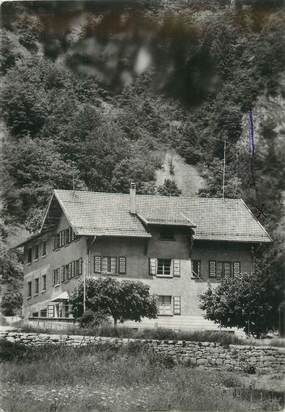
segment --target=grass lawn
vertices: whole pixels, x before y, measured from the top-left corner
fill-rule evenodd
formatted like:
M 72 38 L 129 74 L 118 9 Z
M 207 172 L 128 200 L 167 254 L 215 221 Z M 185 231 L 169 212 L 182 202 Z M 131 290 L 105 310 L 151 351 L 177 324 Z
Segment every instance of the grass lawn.
M 50 345 L 45 347 L 27 348 L 7 342 L 2 342 L 0 370 L 1 391 L 0 396 L 0 406 L 6 412 L 83 411 L 141 411 L 174 410 L 201 411 L 238 411 L 261 410 L 278 410 L 278 402 L 242 399 L 234 397 L 233 388 L 240 385 L 243 377 L 217 371 L 207 371 L 176 365 L 168 358 L 159 358 L 135 345 L 126 349 L 114 350 L 108 344 L 100 349 L 93 346 L 77 348 Z

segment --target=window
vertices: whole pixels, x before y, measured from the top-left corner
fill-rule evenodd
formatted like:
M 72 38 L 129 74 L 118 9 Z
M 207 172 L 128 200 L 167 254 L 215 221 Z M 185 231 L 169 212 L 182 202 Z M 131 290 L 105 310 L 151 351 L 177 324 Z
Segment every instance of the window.
M 32 261 L 32 248 L 29 248 L 28 251 L 28 263 L 31 263 Z
M 39 278 L 36 278 L 35 281 L 35 294 L 36 296 L 39 292 Z
M 33 312 L 32 315 L 32 317 L 37 317 L 35 318 L 39 317 L 39 313 L 37 312 Z
M 65 279 L 68 280 L 70 279 L 71 275 L 69 269 L 69 264 L 65 265 Z
M 225 276 L 230 276 L 232 273 L 232 266 L 231 262 L 219 261 L 218 262 L 214 261 L 209 261 L 209 277 L 215 277 L 219 279 L 224 277 Z
M 174 296 L 173 299 L 173 314 L 176 315 L 181 315 L 181 297 L 179 296 Z
M 61 268 L 61 281 L 62 283 L 65 282 L 66 278 L 65 266 L 64 264 Z
M 60 284 L 60 269 L 58 268 L 54 270 L 54 277 L 53 282 L 55 286 Z
M 42 244 L 42 256 L 46 256 L 47 252 L 47 243 L 45 240 Z
M 102 260 L 102 273 L 116 274 L 116 270 L 117 258 L 115 257 L 111 257 L 107 256 L 109 257 L 103 257 Z
M 57 233 L 54 238 L 54 250 L 56 250 L 60 248 L 60 233 Z
M 172 303 L 172 296 L 159 296 L 158 299 L 158 305 L 159 315 L 171 315 L 173 314 Z
M 219 262 L 221 261 L 217 262 L 217 268 L 216 277 L 218 278 L 222 278 L 222 277 L 231 275 L 231 263 L 229 262 Z
M 157 262 L 157 275 L 168 276 L 170 276 L 171 272 L 171 259 L 158 259 Z
M 200 278 L 201 274 L 201 261 L 199 260 L 192 260 L 192 273 L 193 277 L 198 278 Z
M 216 277 L 216 261 L 212 260 L 210 260 L 209 263 L 209 277 Z
M 46 291 L 46 275 L 42 275 L 42 291 Z
M 102 261 L 101 256 L 94 256 L 94 273 L 101 273 L 102 268 L 101 266 L 102 264 L 101 259 Z
M 120 274 L 126 274 L 126 257 L 119 257 L 118 260 L 119 264 L 118 267 L 119 265 L 118 272 Z
M 81 257 L 79 260 L 79 275 L 82 275 L 83 271 L 83 260 Z
M 237 262 L 233 262 L 233 275 L 235 276 L 240 274 L 241 272 L 241 264 L 238 260 Z
M 27 284 L 28 288 L 28 295 L 27 293 L 28 298 L 31 298 L 32 296 L 32 283 L 30 280 Z
M 170 241 L 174 241 L 175 239 L 174 235 L 174 231 L 170 229 L 162 229 L 160 232 L 160 240 Z
M 69 228 L 65 230 L 65 243 L 66 245 L 70 243 L 71 241 L 71 235 L 70 237 L 71 233 Z
M 40 317 L 46 318 L 47 316 L 47 309 L 44 309 L 40 311 Z
M 39 257 L 39 247 L 37 244 L 34 248 L 34 258 L 36 261 Z

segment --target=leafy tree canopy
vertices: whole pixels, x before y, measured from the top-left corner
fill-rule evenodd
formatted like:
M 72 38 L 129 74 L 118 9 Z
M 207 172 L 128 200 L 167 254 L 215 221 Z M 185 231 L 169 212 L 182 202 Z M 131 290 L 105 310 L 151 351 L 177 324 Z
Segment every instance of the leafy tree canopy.
M 274 273 L 266 272 L 264 270 L 251 274 L 244 273 L 238 276 L 233 277 L 229 276 L 223 278 L 219 286 L 214 289 L 209 288 L 205 293 L 201 295 L 201 307 L 206 313 L 206 318 L 215 322 L 224 327 L 235 327 L 242 328 L 247 335 L 253 335 L 258 338 L 263 334 L 278 327 L 278 308 L 284 297 L 284 278 L 283 281 L 283 290 L 280 286 L 280 280 Z
M 149 286 L 140 282 L 126 281 L 128 280 L 121 281 L 111 278 L 101 278 L 97 279 L 86 279 L 86 309 L 95 312 L 103 312 L 112 317 L 115 327 L 118 321 L 122 322 L 126 320 L 132 320 L 137 322 L 141 321 L 142 317 L 156 318 L 157 314 L 157 308 L 155 298 L 149 294 Z M 84 286 L 82 282 L 71 298 L 73 316 L 77 319 L 83 316 L 83 290 Z

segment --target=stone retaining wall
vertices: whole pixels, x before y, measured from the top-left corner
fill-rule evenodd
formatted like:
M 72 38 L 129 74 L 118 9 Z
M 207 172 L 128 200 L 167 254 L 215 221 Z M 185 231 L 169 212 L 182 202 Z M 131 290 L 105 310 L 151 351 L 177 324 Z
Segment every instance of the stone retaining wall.
M 0 338 L 5 339 L 10 342 L 19 343 L 31 346 L 40 346 L 48 344 L 60 344 L 74 347 L 83 346 L 90 344 L 97 345 L 104 345 L 108 344 L 118 348 L 129 345 L 142 345 L 158 354 L 174 359 L 176 363 L 181 363 L 202 368 L 214 368 L 235 371 L 243 371 L 251 373 L 258 373 L 285 372 L 285 348 L 281 348 L 269 346 L 258 346 L 230 345 L 226 347 L 219 343 L 163 340 L 153 340 L 100 337 L 73 335 L 58 335 L 48 334 L 26 333 L 8 331 L 0 333 Z

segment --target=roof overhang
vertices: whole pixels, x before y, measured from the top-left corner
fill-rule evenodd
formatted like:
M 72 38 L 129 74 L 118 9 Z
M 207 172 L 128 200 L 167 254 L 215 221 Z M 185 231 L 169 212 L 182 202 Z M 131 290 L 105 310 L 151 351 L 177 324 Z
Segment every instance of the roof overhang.
M 67 291 L 65 291 L 63 292 L 57 296 L 53 298 L 50 300 L 51 302 L 62 301 L 69 300 L 69 295 Z

